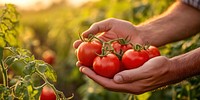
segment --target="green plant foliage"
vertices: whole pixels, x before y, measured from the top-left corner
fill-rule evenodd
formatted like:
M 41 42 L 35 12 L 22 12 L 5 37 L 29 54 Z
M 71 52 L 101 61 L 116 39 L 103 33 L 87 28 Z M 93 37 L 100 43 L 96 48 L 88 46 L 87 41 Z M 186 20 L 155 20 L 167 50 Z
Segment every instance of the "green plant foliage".
M 18 15 L 18 14 L 16 10 L 13 6 L 14 5 L 8 4 L 4 6 L 2 7 L 4 8 L 0 9 L 0 47 L 9 46 L 17 46 L 18 44 L 17 38 L 18 34 L 18 23 L 19 25 L 18 18 L 19 20 Z
M 18 15 L 16 11 L 14 6 L 10 4 L 6 4 L 5 7 L 0 10 L 0 37 L 1 41 L 0 54 L 0 69 L 2 76 L 3 77 L 0 77 L 3 81 L 1 81 L 0 86 L 0 99 L 3 100 L 15 100 L 13 99 L 22 100 L 38 100 L 40 96 L 42 88 L 47 85 L 51 87 L 54 91 L 56 95 L 57 100 L 64 100 L 72 98 L 66 98 L 63 92 L 57 90 L 52 82 L 56 82 L 57 81 L 57 77 L 56 73 L 53 69 L 52 66 L 44 62 L 45 61 L 35 59 L 35 58 L 29 50 L 18 47 L 18 41 L 19 41 L 17 37 L 19 33 L 18 33 L 17 29 L 18 19 Z M 14 67 L 19 67 L 22 72 L 22 73 L 18 74 L 14 73 L 14 75 L 10 77 L 9 71 Z M 38 85 L 33 78 L 39 78 L 44 82 Z M 37 75 L 37 77 L 34 76 Z

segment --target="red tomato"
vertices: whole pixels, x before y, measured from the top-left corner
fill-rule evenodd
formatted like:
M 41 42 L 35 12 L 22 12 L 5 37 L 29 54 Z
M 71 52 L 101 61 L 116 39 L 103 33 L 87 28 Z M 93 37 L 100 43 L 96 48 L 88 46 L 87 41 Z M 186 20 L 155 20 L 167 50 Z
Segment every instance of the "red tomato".
M 124 44 L 124 45 L 119 43 L 119 42 L 116 41 L 111 44 L 111 45 L 114 49 L 114 51 L 118 54 L 122 55 L 126 50 L 127 52 L 127 50 L 132 48 L 132 45 L 130 44 Z
M 42 57 L 43 61 L 51 65 L 53 65 L 55 62 L 55 53 L 52 51 L 49 50 L 45 51 L 42 55 Z
M 94 59 L 93 68 L 96 73 L 102 76 L 109 78 L 113 78 L 114 75 L 120 71 L 120 61 L 118 57 L 114 54 L 109 54 L 107 55 L 102 57 L 98 56 Z
M 148 51 L 143 50 L 139 51 L 135 51 L 134 49 L 129 49 L 131 50 L 128 50 L 123 54 L 122 59 L 123 67 L 124 65 L 125 69 L 130 69 L 137 68 L 144 64 L 145 62 L 149 60 L 149 56 L 147 52 Z
M 77 57 L 78 59 L 81 63 L 82 64 L 89 67 L 92 67 L 94 58 L 97 57 L 97 54 L 101 54 L 101 52 L 102 44 L 98 42 L 94 41 L 90 42 L 85 42 L 81 43 L 77 50 Z
M 56 96 L 52 88 L 45 86 L 44 86 L 42 90 L 42 92 L 40 96 L 40 100 L 56 100 Z
M 160 56 L 160 53 L 158 48 L 154 46 L 150 46 L 146 51 L 147 51 L 150 59 L 157 56 Z

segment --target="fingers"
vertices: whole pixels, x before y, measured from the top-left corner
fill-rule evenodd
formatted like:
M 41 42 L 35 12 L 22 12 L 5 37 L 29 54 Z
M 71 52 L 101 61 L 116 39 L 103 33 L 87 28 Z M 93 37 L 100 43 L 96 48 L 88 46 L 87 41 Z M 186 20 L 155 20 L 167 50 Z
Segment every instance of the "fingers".
M 73 44 L 73 46 L 76 50 L 78 47 L 82 42 L 81 40 L 76 40 Z
M 113 79 L 106 78 L 98 75 L 93 71 L 89 68 L 87 67 L 81 66 L 79 69 L 79 70 L 93 80 L 105 88 L 113 91 L 122 91 L 120 92 L 125 91 L 127 91 L 129 88 L 124 87 L 124 84 L 116 84 L 113 80 Z
M 104 32 L 101 34 L 97 36 L 97 37 L 103 41 L 107 41 L 117 38 L 116 33 L 115 33 L 111 31 L 107 31 L 109 32 Z M 112 37 L 112 38 L 111 39 L 111 37 Z
M 88 76 L 90 78 L 95 81 L 101 85 L 105 86 L 106 85 L 115 83 L 112 81 L 113 80 L 97 75 L 94 71 L 93 72 L 90 68 L 81 66 L 79 69 L 80 71 L 81 72 Z
M 88 37 L 89 34 L 94 34 L 95 35 L 102 32 L 105 32 L 111 29 L 111 28 L 110 24 L 109 26 L 110 20 L 105 20 L 103 21 L 101 21 L 93 24 L 93 26 L 92 24 L 90 28 L 82 33 L 83 37 Z
M 119 83 L 126 83 L 133 82 L 139 80 L 146 79 L 152 76 L 145 75 L 147 74 L 143 72 L 144 71 L 139 68 L 136 69 L 126 70 L 125 70 L 116 74 L 113 79 L 114 79 L 114 82 Z
M 79 66 L 83 66 L 82 65 L 80 61 L 77 61 L 76 64 L 76 66 L 81 67 Z
M 98 22 L 93 24 L 89 29 L 82 33 L 82 35 L 84 38 L 88 37 L 89 34 L 94 34 L 95 35 L 99 33 L 108 31 L 108 30 L 112 28 L 110 27 L 109 22 L 111 21 L 107 20 L 103 20 L 105 21 Z M 73 44 L 73 46 L 76 50 L 78 47 L 82 42 L 81 40 L 76 40 Z M 100 36 L 100 39 L 102 39 L 102 41 L 106 41 L 110 39 L 105 38 L 107 37 Z
M 104 80 L 109 81 L 109 79 L 107 78 L 102 77 L 98 75 L 93 71 L 89 68 L 87 67 L 82 66 L 78 69 L 81 70 L 79 71 L 83 73 L 92 79 L 98 82 L 103 83 L 101 82 L 100 81 L 100 80 Z

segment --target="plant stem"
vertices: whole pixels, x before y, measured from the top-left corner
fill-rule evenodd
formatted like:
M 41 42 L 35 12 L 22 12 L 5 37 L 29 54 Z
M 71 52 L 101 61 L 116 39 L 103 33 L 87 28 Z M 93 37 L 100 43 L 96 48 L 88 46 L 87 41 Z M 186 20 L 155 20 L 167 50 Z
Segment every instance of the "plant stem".
M 57 90 L 45 77 L 36 67 L 36 73 L 46 82 L 44 84 L 48 85 L 49 86 L 53 89 L 56 95 L 56 99 L 59 100 L 61 94 L 62 98 L 62 99 L 66 100 L 64 99 L 66 99 L 64 94 L 63 93 L 63 92 Z M 44 85 L 42 85 L 42 87 L 46 86 Z M 60 94 L 60 95 L 59 96 L 59 94 Z
M 7 74 L 7 70 L 4 66 L 3 61 L 1 61 L 2 72 L 4 73 L 2 73 L 3 77 L 3 82 L 4 86 L 8 86 L 8 79 Z

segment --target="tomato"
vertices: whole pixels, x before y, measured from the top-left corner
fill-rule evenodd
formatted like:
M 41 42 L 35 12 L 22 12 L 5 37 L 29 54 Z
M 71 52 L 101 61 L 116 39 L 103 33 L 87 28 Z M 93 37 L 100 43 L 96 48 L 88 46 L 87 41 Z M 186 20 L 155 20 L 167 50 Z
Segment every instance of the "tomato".
M 97 54 L 101 54 L 101 52 L 102 44 L 96 41 L 92 41 L 90 42 L 84 42 L 80 44 L 77 50 L 77 57 L 78 59 L 81 63 L 82 64 L 85 66 L 92 67 L 94 58 L 97 57 Z
M 144 50 L 136 51 L 133 49 L 129 49 L 131 50 L 128 50 L 123 54 L 122 59 L 123 67 L 124 65 L 125 69 L 130 69 L 137 68 L 144 64 L 145 62 L 149 60 L 149 56 L 147 52 L 147 51 Z
M 42 90 L 42 92 L 40 96 L 40 100 L 56 100 L 56 96 L 52 88 L 45 86 L 44 86 Z
M 93 69 L 97 74 L 102 76 L 105 77 L 109 78 L 113 78 L 114 75 L 120 71 L 120 61 L 118 57 L 114 54 L 107 54 L 106 56 L 100 57 L 102 56 L 97 56 L 94 60 L 93 65 Z
M 55 62 L 55 53 L 52 51 L 49 50 L 45 51 L 42 55 L 42 57 L 43 61 L 51 65 L 53 65 Z
M 160 53 L 158 48 L 154 46 L 150 46 L 146 51 L 147 51 L 150 59 L 157 56 L 160 56 Z
M 111 45 L 114 49 L 114 51 L 118 54 L 123 55 L 123 53 L 129 49 L 132 49 L 132 45 L 130 44 L 120 44 L 120 43 L 116 41 L 111 44 Z

